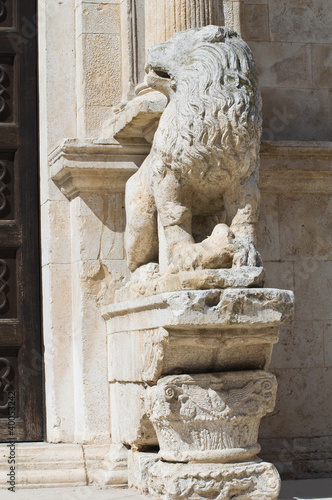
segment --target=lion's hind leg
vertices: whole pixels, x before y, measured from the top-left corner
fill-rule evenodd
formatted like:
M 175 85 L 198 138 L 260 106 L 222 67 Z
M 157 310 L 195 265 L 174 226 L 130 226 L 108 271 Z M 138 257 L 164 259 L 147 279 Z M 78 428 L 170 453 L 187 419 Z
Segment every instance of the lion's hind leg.
M 148 164 L 149 158 L 146 159 L 140 170 L 127 181 L 125 198 L 126 212 L 125 246 L 126 250 L 128 266 L 132 272 L 142 265 L 151 262 L 157 262 L 158 256 L 158 242 L 157 215 L 153 196 L 152 196 L 145 180 L 148 174 Z

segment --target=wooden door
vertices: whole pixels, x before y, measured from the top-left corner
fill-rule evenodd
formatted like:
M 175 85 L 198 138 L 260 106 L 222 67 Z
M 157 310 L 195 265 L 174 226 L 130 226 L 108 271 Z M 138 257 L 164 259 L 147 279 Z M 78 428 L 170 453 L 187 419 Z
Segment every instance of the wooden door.
M 37 55 L 36 0 L 0 0 L 0 442 L 15 441 L 34 441 L 43 439 L 43 400 L 42 395 L 43 373 L 41 333 L 41 322 L 39 225 L 37 103 Z

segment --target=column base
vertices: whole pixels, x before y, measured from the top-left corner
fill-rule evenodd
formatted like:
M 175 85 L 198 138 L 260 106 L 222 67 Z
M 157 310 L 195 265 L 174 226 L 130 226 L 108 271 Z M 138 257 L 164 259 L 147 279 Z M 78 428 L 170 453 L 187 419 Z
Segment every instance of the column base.
M 246 462 L 222 464 L 204 463 L 173 463 L 158 461 L 148 470 L 148 491 L 150 495 L 167 500 L 200 500 L 205 499 L 226 500 L 235 499 L 248 500 L 277 500 L 280 491 L 281 483 L 279 474 L 274 466 L 257 458 Z

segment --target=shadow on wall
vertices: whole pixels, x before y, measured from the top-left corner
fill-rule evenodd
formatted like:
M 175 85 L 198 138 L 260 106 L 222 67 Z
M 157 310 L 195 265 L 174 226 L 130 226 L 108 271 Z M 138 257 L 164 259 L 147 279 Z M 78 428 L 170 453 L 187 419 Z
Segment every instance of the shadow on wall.
M 317 499 L 332 500 L 332 479 L 321 479 L 319 480 L 283 481 L 280 496 L 280 500 L 294 500 Z

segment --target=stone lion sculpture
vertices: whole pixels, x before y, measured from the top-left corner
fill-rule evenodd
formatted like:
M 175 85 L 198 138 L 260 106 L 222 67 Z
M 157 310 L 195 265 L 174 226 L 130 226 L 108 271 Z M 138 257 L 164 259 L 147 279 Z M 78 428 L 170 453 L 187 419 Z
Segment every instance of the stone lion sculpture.
M 128 264 L 131 272 L 144 264 L 158 261 L 158 239 L 165 247 L 169 264 L 174 272 L 201 269 L 217 269 L 246 266 L 261 266 L 260 257 L 255 247 L 255 226 L 258 216 L 259 194 L 258 186 L 259 152 L 261 129 L 261 99 L 253 56 L 247 44 L 232 30 L 215 26 L 210 26 L 177 33 L 168 41 L 151 48 L 148 55 L 146 70 L 147 85 L 167 96 L 168 104 L 160 120 L 152 145 L 151 152 L 137 173 L 130 178 L 126 186 L 126 206 L 127 222 L 125 240 Z

